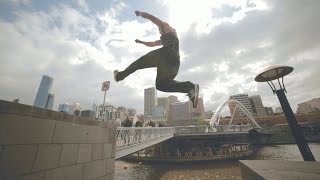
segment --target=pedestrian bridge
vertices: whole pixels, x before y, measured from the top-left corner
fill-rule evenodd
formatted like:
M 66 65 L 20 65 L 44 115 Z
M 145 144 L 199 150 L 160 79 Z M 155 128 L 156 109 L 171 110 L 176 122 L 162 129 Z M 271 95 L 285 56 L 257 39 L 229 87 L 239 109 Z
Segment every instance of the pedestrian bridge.
M 117 133 L 115 159 L 118 159 L 125 156 L 148 147 L 159 143 L 174 137 L 184 138 L 185 137 L 199 137 L 197 138 L 212 137 L 210 138 L 216 137 L 218 138 L 231 136 L 231 138 L 236 137 L 240 135 L 248 135 L 251 128 L 252 130 L 252 126 L 248 125 L 229 125 L 227 126 L 222 125 L 210 127 L 212 129 L 208 132 L 208 126 L 189 126 L 167 127 L 117 127 Z
M 115 159 L 117 159 L 148 147 L 164 141 L 173 137 L 174 137 L 174 127 L 122 127 L 118 127 L 117 129 L 117 133 Z

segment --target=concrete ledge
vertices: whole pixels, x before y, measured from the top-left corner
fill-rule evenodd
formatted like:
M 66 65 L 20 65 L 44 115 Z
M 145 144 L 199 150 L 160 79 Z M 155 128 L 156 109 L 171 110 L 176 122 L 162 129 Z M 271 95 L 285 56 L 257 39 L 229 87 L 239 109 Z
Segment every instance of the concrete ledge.
M 114 173 L 115 141 L 116 125 L 109 122 L 102 122 L 92 119 L 75 116 L 63 113 L 21 104 L 4 101 L 0 100 L 0 180 L 44 180 L 99 179 L 113 179 Z
M 320 162 L 300 161 L 292 161 L 270 160 L 240 160 L 240 164 L 242 176 L 243 179 L 250 180 L 281 180 L 285 179 L 296 180 L 302 180 L 306 179 L 311 180 L 320 180 Z

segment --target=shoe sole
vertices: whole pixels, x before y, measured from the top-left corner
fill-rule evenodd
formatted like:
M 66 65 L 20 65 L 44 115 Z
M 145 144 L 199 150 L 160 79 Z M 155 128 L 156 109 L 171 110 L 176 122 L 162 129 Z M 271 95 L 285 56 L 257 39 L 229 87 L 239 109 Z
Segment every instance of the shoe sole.
M 117 81 L 116 76 L 119 72 L 120 71 L 116 70 L 112 73 L 114 74 L 114 78 L 115 82 L 118 82 L 118 79 Z
M 193 107 L 196 108 L 198 103 L 199 90 L 199 86 L 197 83 L 195 86 L 195 98 L 194 102 Z

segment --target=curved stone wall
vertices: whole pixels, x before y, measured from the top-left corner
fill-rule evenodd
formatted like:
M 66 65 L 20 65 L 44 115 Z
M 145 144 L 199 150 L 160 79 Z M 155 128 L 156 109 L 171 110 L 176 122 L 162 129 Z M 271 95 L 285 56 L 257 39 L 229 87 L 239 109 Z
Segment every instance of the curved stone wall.
M 30 179 L 35 180 L 39 179 L 44 180 L 55 179 L 59 180 L 82 179 L 114 179 L 114 173 L 115 141 L 116 126 L 111 123 L 102 122 L 92 119 L 85 118 L 26 105 L 4 101 L 0 100 L 0 180 L 14 179 L 25 180 Z

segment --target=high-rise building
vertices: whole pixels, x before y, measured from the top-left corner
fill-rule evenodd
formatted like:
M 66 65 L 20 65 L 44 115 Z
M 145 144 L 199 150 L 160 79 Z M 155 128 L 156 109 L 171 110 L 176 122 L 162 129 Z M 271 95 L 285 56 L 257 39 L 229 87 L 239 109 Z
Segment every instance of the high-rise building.
M 97 114 L 98 106 L 95 104 L 97 103 L 93 103 L 91 110 L 92 111 L 94 112 L 95 116 L 96 119 L 97 117 L 98 112 Z
M 313 98 L 315 99 L 298 104 L 297 113 L 301 114 L 313 112 L 320 111 L 320 98 Z
M 157 104 L 157 92 L 155 88 L 153 86 L 152 88 L 148 88 L 144 90 L 144 116 L 153 116 L 154 114 L 154 109 Z
M 89 110 L 82 110 L 81 113 L 81 115 L 79 116 L 84 117 L 92 119 L 95 119 L 96 114 L 95 111 Z
M 132 108 L 129 108 L 127 109 L 129 117 L 131 117 L 136 115 L 136 110 Z
M 53 95 L 55 94 L 49 94 L 47 102 L 45 108 L 52 110 L 53 105 L 55 96 Z
M 116 113 L 116 118 L 114 119 L 121 119 L 119 120 L 124 121 L 128 116 L 128 114 L 127 109 L 125 107 L 121 106 L 117 108 Z M 129 116 L 130 117 L 135 117 L 133 116 Z
M 116 108 L 112 105 L 108 104 L 110 105 L 99 105 L 98 110 L 98 119 L 101 121 L 111 121 L 115 120 L 116 116 Z
M 267 115 L 273 115 L 274 114 L 273 109 L 272 107 L 265 107 L 265 108 Z
M 253 113 L 251 105 L 248 94 L 236 94 L 238 95 L 234 95 L 230 96 L 230 99 L 234 99 L 240 102 L 251 114 Z M 234 111 L 234 109 L 236 106 L 236 104 L 234 103 L 229 103 L 229 108 L 231 116 L 232 115 Z M 243 114 L 239 107 L 237 107 L 237 111 L 236 111 L 234 116 L 236 117 L 240 115 L 241 116 L 245 115 L 244 114 L 244 112 Z
M 121 106 L 120 105 L 117 109 L 117 111 L 122 111 L 120 112 L 126 113 L 127 111 L 127 109 L 125 107 Z
M 261 95 L 254 95 L 249 97 L 252 108 L 252 110 L 256 115 L 261 116 L 266 116 L 267 114 L 267 113 L 264 106 L 263 105 L 262 100 L 260 96 Z
M 212 111 L 206 111 L 205 114 L 205 119 L 211 119 L 214 114 L 214 112 Z
M 192 121 L 193 119 L 190 107 L 190 102 L 188 101 L 186 102 L 179 102 L 171 103 L 170 105 L 169 112 L 168 125 L 173 126 L 186 126 L 193 125 Z
M 199 97 L 198 99 L 198 103 L 196 108 L 193 108 L 192 102 L 189 99 L 189 106 L 190 106 L 189 108 L 191 111 L 193 117 L 197 117 L 200 116 L 204 117 L 205 115 L 204 105 L 203 102 L 203 98 Z
M 162 106 L 164 108 L 165 112 L 168 110 L 168 106 L 167 97 L 158 97 L 158 106 Z
M 76 113 L 74 112 L 77 111 L 77 113 L 82 111 L 80 110 L 82 109 L 80 103 L 75 103 L 73 104 L 72 105 L 69 113 L 72 114 Z
M 275 113 L 281 113 L 279 114 L 283 113 L 283 111 L 282 107 L 276 107 L 275 109 Z
M 165 116 L 165 108 L 164 110 L 163 106 L 158 106 L 160 105 L 156 106 L 155 105 L 154 112 L 154 116 Z
M 43 75 L 38 91 L 34 102 L 34 106 L 37 107 L 42 108 L 46 108 L 47 103 L 49 99 L 49 95 L 53 82 L 53 78 L 46 75 Z
M 169 107 L 170 105 L 171 104 L 177 102 L 179 102 L 177 97 L 172 95 L 171 95 L 167 97 L 167 102 Z
M 91 110 L 92 111 L 96 112 L 98 107 L 97 107 L 96 103 L 93 103 Z
M 63 112 L 70 113 L 72 108 L 72 106 L 67 103 L 63 103 L 65 104 L 60 104 L 58 110 L 59 112 Z

